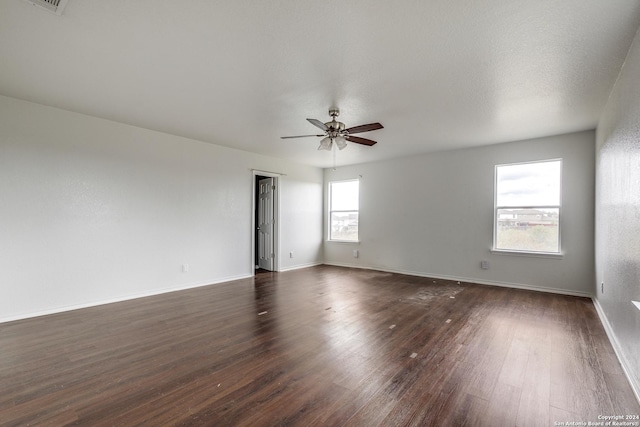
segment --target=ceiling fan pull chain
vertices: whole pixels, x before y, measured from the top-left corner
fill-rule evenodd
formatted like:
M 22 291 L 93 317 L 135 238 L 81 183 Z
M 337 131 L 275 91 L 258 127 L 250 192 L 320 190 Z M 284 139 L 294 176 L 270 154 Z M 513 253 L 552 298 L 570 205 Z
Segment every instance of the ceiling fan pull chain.
M 332 144 L 333 160 L 333 169 L 335 172 L 336 168 L 336 144 Z

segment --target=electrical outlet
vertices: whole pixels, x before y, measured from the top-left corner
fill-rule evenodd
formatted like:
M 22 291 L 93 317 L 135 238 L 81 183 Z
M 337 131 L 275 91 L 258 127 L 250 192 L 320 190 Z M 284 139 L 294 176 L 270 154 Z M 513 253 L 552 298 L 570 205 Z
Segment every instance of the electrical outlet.
M 359 256 L 359 251 L 356 249 L 354 249 L 353 252 L 353 256 L 354 258 L 358 258 Z
M 290 251 L 289 256 L 290 258 L 294 258 L 294 254 L 293 251 Z
M 185 273 L 189 272 L 189 264 L 186 264 L 186 263 L 182 265 L 182 272 Z
M 481 269 L 488 270 L 490 268 L 489 261 L 484 260 L 482 261 L 481 262 Z
M 601 282 L 601 293 L 604 293 L 604 282 Z

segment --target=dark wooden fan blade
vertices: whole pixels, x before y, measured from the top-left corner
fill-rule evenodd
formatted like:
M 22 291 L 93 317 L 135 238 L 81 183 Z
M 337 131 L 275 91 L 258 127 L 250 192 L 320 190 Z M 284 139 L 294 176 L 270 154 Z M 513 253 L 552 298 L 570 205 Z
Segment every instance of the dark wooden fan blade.
M 313 137 L 321 137 L 325 135 L 300 135 L 298 136 L 284 136 L 280 138 L 283 139 L 289 139 L 296 138 Z
M 384 127 L 379 123 L 370 123 L 372 124 L 367 124 L 353 127 L 346 129 L 350 134 L 366 132 L 381 129 Z
M 328 129 L 326 125 L 322 122 L 319 120 L 315 119 L 311 119 L 307 118 L 307 121 L 316 126 L 324 131 L 327 131 Z
M 375 141 L 368 139 L 356 136 L 350 135 L 344 137 L 349 141 L 352 142 L 369 146 L 371 146 L 377 143 L 377 141 Z

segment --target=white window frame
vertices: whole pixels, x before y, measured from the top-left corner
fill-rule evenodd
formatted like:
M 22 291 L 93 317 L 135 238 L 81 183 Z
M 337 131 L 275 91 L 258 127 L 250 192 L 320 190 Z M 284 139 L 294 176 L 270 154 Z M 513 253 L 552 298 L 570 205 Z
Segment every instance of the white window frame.
M 494 198 L 493 241 L 491 251 L 492 253 L 501 254 L 548 257 L 553 258 L 563 258 L 562 243 L 562 225 L 563 217 L 562 213 L 563 175 L 563 168 L 564 164 L 562 158 L 548 159 L 533 161 L 510 163 L 495 165 L 494 172 Z M 497 202 L 498 194 L 498 168 L 507 166 L 522 165 L 541 163 L 555 162 L 560 161 L 560 176 L 559 201 L 558 205 L 512 206 L 498 206 Z M 554 252 L 527 250 L 505 249 L 497 248 L 498 216 L 499 209 L 558 209 L 558 251 Z
M 356 182 L 360 183 L 360 180 L 356 178 L 357 179 L 353 179 L 337 180 L 328 182 L 328 206 L 327 229 L 327 241 L 331 242 L 346 243 L 360 243 L 360 205 L 359 201 L 360 197 L 360 186 L 358 185 L 358 210 L 332 210 L 332 185 L 337 183 Z M 336 239 L 332 239 L 332 220 L 331 220 L 333 212 L 343 213 L 358 212 L 358 235 L 357 239 L 353 240 Z

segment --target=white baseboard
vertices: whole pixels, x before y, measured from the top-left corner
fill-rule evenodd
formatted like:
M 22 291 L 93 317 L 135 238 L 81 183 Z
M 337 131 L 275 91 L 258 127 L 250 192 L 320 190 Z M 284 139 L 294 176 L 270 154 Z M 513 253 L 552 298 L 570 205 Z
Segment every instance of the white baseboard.
M 125 301 L 152 296 L 189 289 L 218 284 L 231 281 L 254 277 L 251 273 L 250 275 L 241 275 L 228 277 L 205 282 L 185 284 L 168 288 L 159 289 L 141 293 L 121 296 L 105 300 L 95 301 L 75 305 L 61 306 L 46 310 L 28 313 L 5 317 L 0 317 L 0 323 L 4 323 L 31 318 L 92 307 Z
M 295 270 L 312 267 L 324 264 L 321 262 L 311 262 L 313 263 L 309 263 L 292 266 L 281 268 L 280 268 L 279 272 L 283 272 L 288 271 Z
M 615 353 L 623 369 L 625 375 L 633 391 L 638 402 L 640 403 L 640 384 L 633 374 L 629 367 L 630 365 L 627 360 L 608 320 L 608 319 L 597 298 L 592 298 L 595 307 L 599 317 Z
M 432 274 L 427 273 L 402 270 L 389 269 L 376 267 L 370 267 L 340 263 L 332 263 L 324 262 L 327 265 L 373 270 L 385 272 L 402 274 L 419 277 L 425 277 L 446 280 L 465 282 L 493 286 L 521 289 L 566 295 L 593 298 L 591 293 L 562 289 L 542 287 L 523 284 L 504 282 L 500 282 L 481 280 L 474 278 L 470 278 Z

